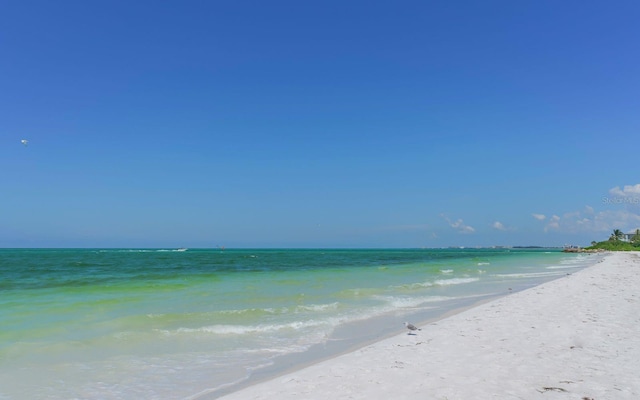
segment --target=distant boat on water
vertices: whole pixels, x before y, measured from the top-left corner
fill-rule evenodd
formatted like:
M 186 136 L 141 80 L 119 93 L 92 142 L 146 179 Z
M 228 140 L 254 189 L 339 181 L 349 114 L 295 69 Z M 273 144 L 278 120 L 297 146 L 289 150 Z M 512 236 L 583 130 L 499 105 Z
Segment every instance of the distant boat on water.
M 189 250 L 186 248 L 179 248 L 175 251 L 182 252 Z

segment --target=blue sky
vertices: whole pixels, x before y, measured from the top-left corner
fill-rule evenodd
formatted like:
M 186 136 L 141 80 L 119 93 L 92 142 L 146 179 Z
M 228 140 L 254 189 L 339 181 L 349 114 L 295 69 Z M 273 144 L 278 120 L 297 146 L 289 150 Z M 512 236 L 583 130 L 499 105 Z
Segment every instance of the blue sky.
M 0 3 L 0 247 L 411 247 L 584 244 L 606 238 L 614 227 L 627 231 L 640 227 L 640 52 L 640 3 L 633 1 L 321 1 L 111 1 L 8 1 Z

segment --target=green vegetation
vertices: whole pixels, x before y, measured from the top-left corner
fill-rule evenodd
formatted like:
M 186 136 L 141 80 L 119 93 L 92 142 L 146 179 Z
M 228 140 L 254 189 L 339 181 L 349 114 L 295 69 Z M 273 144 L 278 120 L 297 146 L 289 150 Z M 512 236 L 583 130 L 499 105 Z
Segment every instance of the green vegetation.
M 607 241 L 597 242 L 592 242 L 590 247 L 585 248 L 585 250 L 595 250 L 620 251 L 640 251 L 640 229 L 636 229 L 635 235 L 630 238 L 630 240 L 626 240 L 625 234 L 620 229 L 615 229 Z
M 610 251 L 640 251 L 640 246 L 628 242 L 618 241 L 605 241 L 601 242 L 597 242 L 596 244 L 584 249 L 589 250 L 594 250 L 598 249 Z

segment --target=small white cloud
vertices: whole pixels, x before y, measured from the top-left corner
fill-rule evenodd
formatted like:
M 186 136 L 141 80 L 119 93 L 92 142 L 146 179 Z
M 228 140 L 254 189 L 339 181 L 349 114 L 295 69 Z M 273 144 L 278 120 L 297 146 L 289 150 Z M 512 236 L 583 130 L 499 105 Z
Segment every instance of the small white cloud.
M 474 228 L 468 225 L 464 224 L 463 220 L 461 219 L 452 222 L 448 217 L 441 213 L 441 217 L 445 219 L 451 227 L 458 231 L 459 233 L 466 234 L 470 234 L 475 232 Z
M 542 221 L 546 219 L 546 216 L 542 214 L 538 214 L 535 213 L 531 215 L 536 219 L 540 221 Z
M 494 229 L 502 231 L 506 231 L 507 229 L 501 222 L 497 221 L 496 221 L 491 225 Z
M 475 229 L 472 227 L 467 225 L 463 225 L 459 230 L 460 233 L 467 234 L 471 234 L 475 232 Z
M 597 212 L 597 211 L 590 215 L 586 215 L 580 212 L 572 212 L 566 213 L 561 217 L 554 215 L 545 226 L 545 232 L 552 230 L 556 230 L 569 233 L 605 233 L 610 232 L 615 229 L 620 229 L 624 232 L 629 233 L 633 227 L 640 225 L 640 215 L 634 213 L 627 210 L 606 210 Z
M 610 205 L 623 205 L 630 211 L 636 214 L 640 214 L 640 183 L 635 185 L 626 185 L 622 188 L 617 186 L 609 190 L 610 197 L 603 197 L 603 203 Z
M 559 230 L 560 228 L 560 217 L 556 215 L 553 215 L 550 219 L 544 230 L 546 232 L 550 230 Z
M 609 190 L 609 193 L 614 196 L 627 197 L 635 197 L 640 196 L 640 183 L 635 185 L 625 185 L 622 189 L 617 186 Z
M 472 233 L 476 230 L 474 228 L 468 225 L 464 224 L 463 219 L 459 219 L 454 222 L 450 223 L 451 227 L 457 230 L 461 233 Z
M 547 232 L 553 230 L 565 233 L 589 233 L 606 234 L 615 229 L 619 229 L 626 233 L 631 232 L 633 228 L 640 225 L 640 184 L 628 185 L 621 187 L 615 187 L 609 190 L 610 197 L 603 197 L 603 203 L 609 205 L 625 205 L 624 209 L 612 209 L 599 211 L 588 205 L 581 210 L 563 213 L 561 216 L 557 215 L 553 215 L 548 218 L 542 214 L 531 214 L 534 218 L 540 221 L 546 221 L 544 225 L 544 231 Z

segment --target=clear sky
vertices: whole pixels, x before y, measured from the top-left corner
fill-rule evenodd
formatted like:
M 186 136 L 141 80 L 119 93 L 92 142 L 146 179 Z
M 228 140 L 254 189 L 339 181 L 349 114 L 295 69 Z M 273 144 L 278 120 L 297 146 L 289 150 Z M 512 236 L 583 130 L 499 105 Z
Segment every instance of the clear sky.
M 583 244 L 606 239 L 615 227 L 629 232 L 640 224 L 640 1 L 628 1 L 332 1 L 64 1 L 7 0 L 0 3 L 0 247 L 413 247 Z

